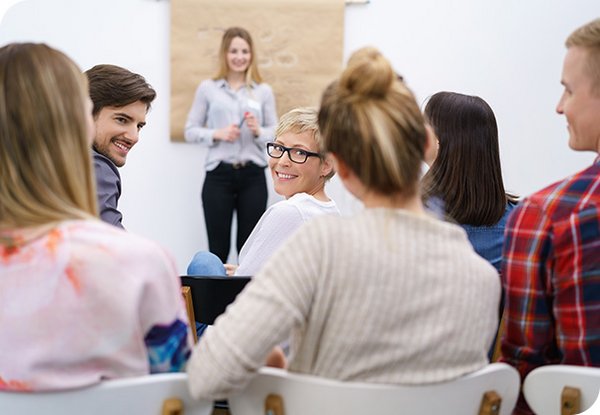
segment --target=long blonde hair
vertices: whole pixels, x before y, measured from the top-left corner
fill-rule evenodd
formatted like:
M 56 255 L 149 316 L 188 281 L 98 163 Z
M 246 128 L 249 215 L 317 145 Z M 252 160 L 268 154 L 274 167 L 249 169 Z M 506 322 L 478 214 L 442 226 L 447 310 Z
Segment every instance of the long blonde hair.
M 373 47 L 361 49 L 354 53 L 339 80 L 332 83 L 324 92 L 319 113 L 319 125 L 326 150 L 332 152 L 349 167 L 366 187 L 380 194 L 401 194 L 408 197 L 413 196 L 418 190 L 418 181 L 426 143 L 426 134 L 423 117 L 412 93 L 398 78 L 387 59 Z
M 213 80 L 222 79 L 227 77 L 229 70 L 227 62 L 227 54 L 232 41 L 235 37 L 239 37 L 246 41 L 250 47 L 251 59 L 250 64 L 246 71 L 245 82 L 248 86 L 253 82 L 262 83 L 262 78 L 258 69 L 256 51 L 250 33 L 245 29 L 238 27 L 231 27 L 226 30 L 223 35 L 219 51 L 219 69 Z
M 47 224 L 64 220 L 89 218 L 97 216 L 95 185 L 92 172 L 91 154 L 85 100 L 89 100 L 86 79 L 74 62 L 64 54 L 44 44 L 14 43 L 0 48 L 0 227 L 19 228 Z

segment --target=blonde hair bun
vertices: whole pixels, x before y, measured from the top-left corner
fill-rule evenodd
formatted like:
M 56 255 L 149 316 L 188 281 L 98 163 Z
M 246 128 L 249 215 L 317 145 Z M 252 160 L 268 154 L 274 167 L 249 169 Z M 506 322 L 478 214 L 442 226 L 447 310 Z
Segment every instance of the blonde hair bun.
M 347 67 L 342 74 L 339 83 L 340 92 L 345 92 L 348 97 L 358 98 L 384 98 L 392 87 L 394 81 L 396 77 L 395 73 L 389 61 L 374 47 L 364 47 L 354 52 L 348 61 Z

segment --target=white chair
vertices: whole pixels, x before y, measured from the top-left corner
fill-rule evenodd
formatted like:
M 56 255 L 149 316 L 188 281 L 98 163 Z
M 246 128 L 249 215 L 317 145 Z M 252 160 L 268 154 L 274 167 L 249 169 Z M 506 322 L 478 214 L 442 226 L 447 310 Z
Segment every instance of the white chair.
M 104 381 L 94 386 L 73 390 L 54 392 L 25 393 L 0 391 L 0 414 L 15 415 L 35 415 L 39 414 L 50 415 L 157 415 L 209 415 L 212 411 L 213 403 L 205 401 L 195 401 L 188 392 L 187 377 L 186 373 L 165 373 L 131 378 L 127 378 Z
M 518 372 L 509 365 L 502 363 L 494 363 L 476 372 L 452 381 L 427 385 L 407 386 L 344 382 L 288 372 L 272 368 L 261 368 L 259 373 L 243 391 L 229 397 L 231 415 L 261 415 L 265 414 L 280 415 L 333 415 L 337 414 L 350 415 L 399 415 L 434 414 L 457 415 L 496 414 L 510 415 L 518 397 L 520 384 Z
M 539 415 L 562 415 L 577 414 L 591 407 L 598 397 L 600 389 L 600 368 L 563 365 L 549 365 L 535 369 L 527 375 L 523 384 L 523 391 L 526 401 L 534 412 Z

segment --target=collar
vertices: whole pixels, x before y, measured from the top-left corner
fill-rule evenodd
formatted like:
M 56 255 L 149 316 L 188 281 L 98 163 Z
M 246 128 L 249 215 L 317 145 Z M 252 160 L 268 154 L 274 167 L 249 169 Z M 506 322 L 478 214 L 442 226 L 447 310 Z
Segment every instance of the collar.
M 221 88 L 225 88 L 225 87 L 229 86 L 229 85 L 226 79 L 222 78 L 215 81 L 216 85 Z M 257 83 L 253 81 L 251 81 L 251 82 L 249 85 L 250 88 L 254 89 L 257 85 Z

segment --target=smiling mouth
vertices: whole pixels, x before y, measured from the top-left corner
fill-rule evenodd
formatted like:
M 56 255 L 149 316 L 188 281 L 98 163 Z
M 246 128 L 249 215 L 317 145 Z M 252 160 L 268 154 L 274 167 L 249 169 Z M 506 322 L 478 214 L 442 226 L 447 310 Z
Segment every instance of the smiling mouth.
M 277 177 L 280 179 L 288 180 L 296 178 L 297 176 L 284 173 L 276 172 Z
M 113 140 L 112 142 L 122 153 L 127 154 L 130 150 L 132 146 L 132 145 L 117 140 Z

